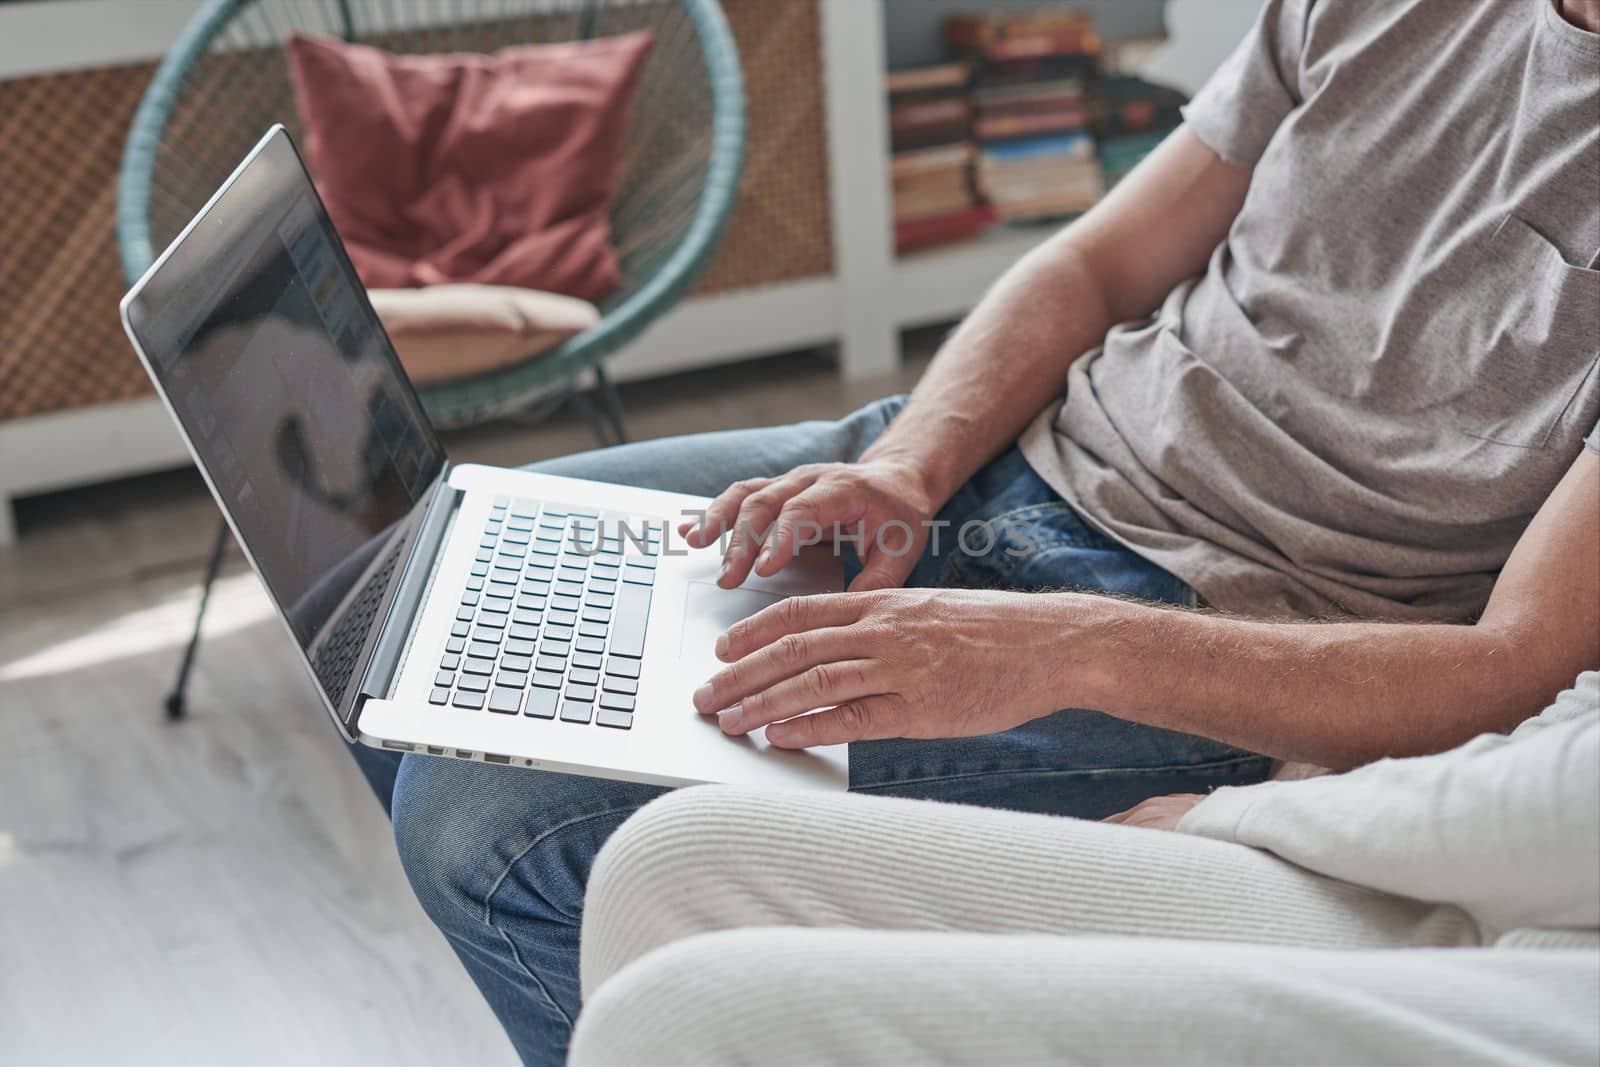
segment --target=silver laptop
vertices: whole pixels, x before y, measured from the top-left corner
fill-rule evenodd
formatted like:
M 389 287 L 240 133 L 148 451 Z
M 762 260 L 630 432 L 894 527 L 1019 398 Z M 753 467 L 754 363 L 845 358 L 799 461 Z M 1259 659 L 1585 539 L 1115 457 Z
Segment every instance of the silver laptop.
M 690 694 L 718 667 L 713 642 L 732 623 L 789 595 L 840 589 L 840 563 L 826 552 L 808 554 L 782 574 L 729 592 L 716 587 L 718 548 L 689 549 L 676 534 L 677 523 L 705 506 L 702 498 L 475 465 L 452 465 L 436 438 L 286 132 L 275 126 L 121 302 L 124 326 L 244 551 L 278 608 L 331 715 L 346 738 L 394 750 L 662 784 L 725 782 L 773 788 L 845 789 L 848 779 L 845 746 L 799 753 L 772 749 L 761 735 L 732 739 L 692 708 Z

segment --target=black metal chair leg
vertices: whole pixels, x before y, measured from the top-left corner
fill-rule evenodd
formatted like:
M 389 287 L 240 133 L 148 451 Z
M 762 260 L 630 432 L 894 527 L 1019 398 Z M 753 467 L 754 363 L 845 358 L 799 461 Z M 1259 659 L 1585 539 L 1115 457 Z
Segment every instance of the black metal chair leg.
M 186 691 L 201 635 L 201 628 L 212 589 L 220 569 L 230 537 L 230 532 L 227 524 L 224 520 L 220 527 L 207 566 L 193 628 L 172 689 L 165 701 L 165 708 L 169 719 L 176 720 L 183 718 L 186 713 Z
M 602 365 L 597 362 L 593 368 L 596 381 L 596 390 L 600 398 L 606 416 L 609 421 L 617 443 L 626 444 L 630 440 L 626 426 L 620 397 L 614 385 L 604 371 Z
M 580 415 L 592 432 L 601 448 L 609 447 L 616 443 L 611 437 L 607 421 L 596 406 L 593 399 L 587 391 L 579 390 L 571 394 L 571 400 Z

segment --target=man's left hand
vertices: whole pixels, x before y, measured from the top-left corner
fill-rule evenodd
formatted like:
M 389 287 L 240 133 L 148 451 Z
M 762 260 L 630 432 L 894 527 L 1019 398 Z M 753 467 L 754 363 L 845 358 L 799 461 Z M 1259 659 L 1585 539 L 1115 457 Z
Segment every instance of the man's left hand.
M 717 642 L 717 656 L 728 664 L 695 693 L 694 702 L 701 714 L 716 714 L 725 733 L 741 735 L 767 725 L 767 740 L 776 747 L 793 748 L 886 738 L 936 738 L 981 735 L 1004 731 L 1069 704 L 1076 664 L 1071 622 L 1061 595 L 959 590 L 895 590 L 790 598 L 737 623 Z

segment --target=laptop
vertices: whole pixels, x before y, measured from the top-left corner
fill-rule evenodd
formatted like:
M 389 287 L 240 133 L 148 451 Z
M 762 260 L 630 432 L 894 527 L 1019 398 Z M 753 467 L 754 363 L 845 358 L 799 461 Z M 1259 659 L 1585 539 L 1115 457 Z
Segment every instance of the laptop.
M 849 781 L 845 745 L 797 752 L 771 748 L 760 734 L 734 739 L 692 709 L 691 694 L 717 667 L 715 638 L 734 622 L 788 596 L 840 590 L 843 568 L 829 551 L 810 550 L 782 574 L 729 591 L 716 587 L 719 548 L 690 549 L 676 534 L 676 524 L 706 507 L 704 498 L 449 461 L 288 136 L 280 125 L 269 132 L 120 303 L 125 328 L 239 543 L 278 609 L 328 710 L 346 739 L 391 750 L 667 785 L 725 781 L 754 787 L 843 790 Z

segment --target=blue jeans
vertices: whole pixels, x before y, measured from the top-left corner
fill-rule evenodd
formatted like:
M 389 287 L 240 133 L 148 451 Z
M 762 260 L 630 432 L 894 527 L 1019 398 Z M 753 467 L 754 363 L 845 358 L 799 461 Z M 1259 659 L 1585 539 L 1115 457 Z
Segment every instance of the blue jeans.
M 389 801 L 400 858 L 423 907 L 447 937 L 528 1064 L 560 1063 L 579 1007 L 578 942 L 586 879 L 600 845 L 630 814 L 663 791 L 658 787 L 372 750 L 357 746 L 357 757 L 381 798 Z M 1269 760 L 1219 743 L 1142 726 L 1088 710 L 1064 710 L 999 735 L 955 740 L 894 740 L 852 744 L 849 754 L 852 790 L 1098 819 L 1150 796 L 1256 782 L 1268 776 Z M 1011 449 L 979 471 L 940 512 L 951 525 L 919 562 L 908 585 L 1031 590 L 1078 588 L 1176 604 L 1194 604 L 1194 594 L 1183 582 L 1091 529 Z M 803 463 L 855 459 L 904 404 L 898 397 L 870 405 L 838 422 L 716 433 L 625 446 L 539 464 L 540 471 L 710 496 L 740 478 L 777 475 Z M 988 523 L 995 537 L 968 537 L 966 548 L 986 548 L 979 556 L 956 550 L 954 532 L 974 519 Z

